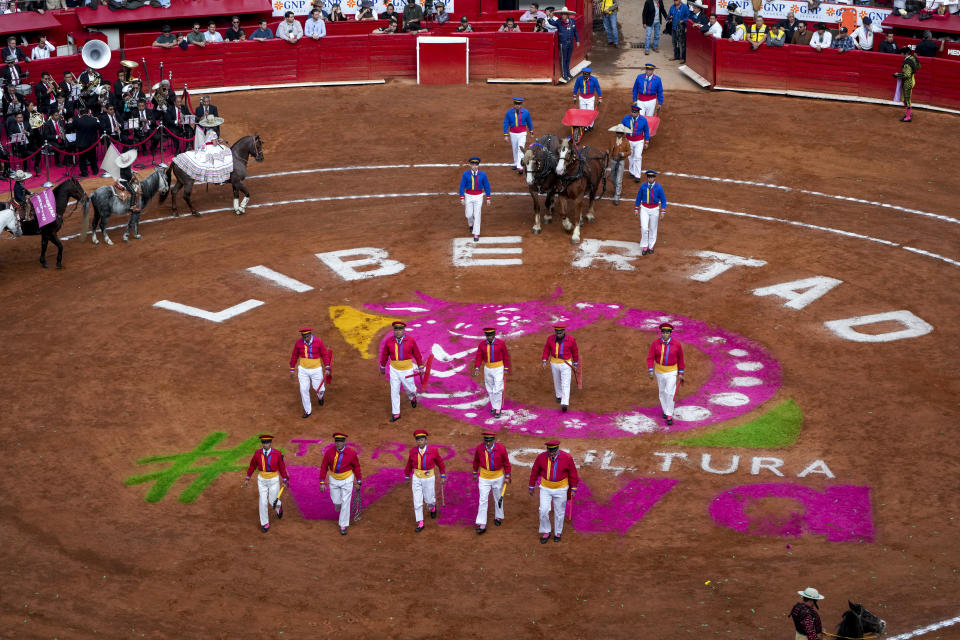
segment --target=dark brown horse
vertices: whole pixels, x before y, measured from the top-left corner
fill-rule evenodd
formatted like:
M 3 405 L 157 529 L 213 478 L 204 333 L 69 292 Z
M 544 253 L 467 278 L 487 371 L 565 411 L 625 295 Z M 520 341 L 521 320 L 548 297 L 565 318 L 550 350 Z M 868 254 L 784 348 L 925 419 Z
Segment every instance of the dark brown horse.
M 561 142 L 558 154 L 559 159 L 556 170 L 559 179 L 556 189 L 563 217 L 563 226 L 566 231 L 572 231 L 571 244 L 580 244 L 580 228 L 584 221 L 584 198 L 588 197 L 589 203 L 585 217 L 587 222 L 596 221 L 593 213 L 594 201 L 602 196 L 606 186 L 606 170 L 609 159 L 609 152 L 598 152 L 588 146 L 578 147 L 567 137 Z M 567 216 L 567 206 L 572 203 L 575 208 L 574 215 L 576 222 L 572 225 Z
M 56 220 L 40 228 L 37 219 L 28 220 L 21 223 L 22 234 L 26 236 L 41 235 L 41 252 L 39 260 L 43 268 L 48 268 L 45 256 L 48 244 L 52 242 L 58 249 L 56 264 L 57 269 L 62 268 L 63 245 L 57 234 L 63 225 L 64 217 L 70 199 L 76 200 L 78 205 L 82 205 L 84 218 L 86 217 L 89 204 L 87 195 L 79 181 L 75 177 L 71 177 L 53 188 L 56 208 Z
M 229 178 L 233 191 L 234 210 L 237 215 L 243 215 L 250 198 L 250 194 L 243 182 L 247 176 L 247 162 L 251 154 L 258 163 L 264 160 L 261 138 L 257 134 L 240 138 L 231 148 L 233 159 L 233 168 Z M 170 193 L 172 200 L 172 210 L 174 216 L 179 216 L 179 211 L 177 205 L 176 195 L 182 186 L 184 193 L 184 200 L 189 207 L 192 215 L 196 216 L 200 215 L 191 202 L 191 194 L 195 181 L 172 161 L 167 170 L 167 178 L 169 182 L 171 173 L 176 177 L 176 182 L 171 184 Z M 160 202 L 164 202 L 166 195 L 161 193 Z M 244 194 L 243 201 L 239 200 L 240 192 Z
M 839 638 L 865 638 L 865 633 L 884 634 L 886 622 L 868 610 L 860 604 L 848 601 L 849 609 L 844 613 L 835 635 Z
M 542 230 L 541 223 L 541 205 L 539 195 L 545 194 L 543 208 L 545 212 L 543 216 L 544 222 L 548 224 L 552 222 L 552 216 L 556 193 L 555 188 L 559 179 L 555 170 L 558 159 L 559 141 L 558 137 L 552 134 L 548 134 L 541 137 L 526 149 L 523 158 L 523 165 L 525 169 L 526 182 L 533 201 L 535 218 L 532 230 L 533 234 L 540 234 Z

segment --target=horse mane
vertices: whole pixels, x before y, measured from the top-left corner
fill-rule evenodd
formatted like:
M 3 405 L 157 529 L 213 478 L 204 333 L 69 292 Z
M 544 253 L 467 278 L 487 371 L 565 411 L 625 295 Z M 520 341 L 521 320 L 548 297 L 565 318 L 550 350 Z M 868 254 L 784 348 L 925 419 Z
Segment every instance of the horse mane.
M 841 621 L 837 628 L 836 635 L 851 638 L 863 638 L 863 629 L 859 615 L 851 610 L 849 610 L 844 613 Z
M 161 173 L 165 170 L 162 168 L 157 168 L 145 179 L 140 182 L 142 193 L 142 207 L 146 208 L 151 199 L 156 195 L 160 187 L 160 181 Z

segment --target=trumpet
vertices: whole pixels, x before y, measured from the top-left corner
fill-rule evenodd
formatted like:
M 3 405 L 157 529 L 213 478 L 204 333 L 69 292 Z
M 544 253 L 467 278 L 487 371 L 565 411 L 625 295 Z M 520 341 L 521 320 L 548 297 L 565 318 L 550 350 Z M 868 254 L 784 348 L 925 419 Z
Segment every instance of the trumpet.
M 43 114 L 38 111 L 34 111 L 30 113 L 28 121 L 31 129 L 36 129 L 41 128 L 44 124 L 45 120 Z

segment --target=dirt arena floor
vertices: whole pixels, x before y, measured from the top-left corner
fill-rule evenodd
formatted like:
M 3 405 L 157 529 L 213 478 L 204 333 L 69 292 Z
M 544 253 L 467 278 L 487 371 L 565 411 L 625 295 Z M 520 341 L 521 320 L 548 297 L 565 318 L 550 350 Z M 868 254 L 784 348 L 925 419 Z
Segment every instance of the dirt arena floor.
M 599 202 L 596 222 L 583 227 L 584 247 L 572 247 L 557 221 L 532 236 L 531 202 L 522 179 L 503 166 L 486 166 L 495 194 L 483 213 L 483 238 L 518 236 L 505 244 L 523 252 L 475 257 L 522 259 L 511 266 L 454 266 L 453 239 L 465 237 L 463 210 L 453 195 L 468 157 L 509 161 L 500 123 L 514 93 L 526 95 L 537 133 L 559 132 L 570 88 L 472 85 L 457 89 L 389 85 L 217 95 L 228 140 L 256 131 L 264 138 L 266 162 L 250 166 L 254 175 L 339 167 L 361 168 L 252 178 L 253 205 L 242 218 L 232 214 L 226 188 L 199 188 L 195 202 L 205 215 L 149 222 L 169 215 L 169 203 L 146 210 L 141 241 L 106 246 L 67 240 L 63 271 L 39 269 L 39 238 L 0 242 L 0 365 L 5 383 L 0 412 L 7 471 L 0 482 L 3 584 L 0 588 L 0 638 L 318 638 L 345 635 L 361 638 L 787 638 L 796 591 L 813 585 L 828 597 L 821 605 L 826 629 L 833 632 L 849 598 L 882 616 L 892 636 L 958 615 L 958 409 L 960 337 L 957 324 L 960 241 L 956 201 L 960 152 L 944 140 L 956 117 L 920 111 L 908 127 L 894 108 L 724 93 L 679 92 L 669 95 L 661 129 L 644 156 L 644 167 L 658 168 L 670 203 L 653 256 L 633 258 L 627 271 L 601 260 L 575 267 L 589 239 L 640 243 L 632 180 L 624 183 L 625 203 Z M 529 313 L 537 329 L 508 341 L 514 360 L 505 406 L 543 407 L 547 422 L 525 432 L 519 409 L 494 426 L 518 462 L 505 501 L 506 521 L 480 537 L 472 526 L 477 491 L 467 474 L 488 407 L 477 405 L 473 418 L 437 406 L 455 378 L 431 379 L 422 405 L 391 425 L 387 385 L 371 357 L 386 334 L 378 318 L 428 323 Z M 658 418 L 656 386 L 644 372 L 651 325 L 626 327 L 627 311 L 683 319 L 675 338 L 687 347 L 688 379 L 678 403 L 692 403 L 721 371 L 712 331 L 742 338 L 764 354 L 768 378 L 745 376 L 742 387 L 761 384 L 766 394 L 734 418 L 710 422 L 692 414 L 669 433 Z M 560 544 L 537 544 L 537 500 L 525 493 L 531 459 L 550 434 L 562 435 L 587 487 Z M 415 534 L 409 487 L 401 482 L 395 449 L 421 427 L 454 455 L 442 518 Z M 322 447 L 336 429 L 350 433 L 369 481 L 362 518 L 341 538 L 326 497 L 315 492 Z M 262 432 L 273 432 L 295 474 L 284 517 L 264 536 L 258 527 L 256 487 L 241 489 L 242 473 Z M 584 384 L 570 402 L 581 423 L 562 423 L 539 354 L 557 308 L 565 309 L 584 359 Z M 296 384 L 286 370 L 297 328 L 309 322 L 336 355 L 326 404 L 303 421 Z M 391 275 L 347 281 L 314 254 L 377 247 L 404 267 Z M 838 336 L 825 322 L 904 310 L 921 319 L 924 335 L 890 340 L 901 324 L 890 320 L 858 328 L 879 341 L 857 342 Z M 627 113 L 628 89 L 608 90 L 599 125 L 584 142 L 608 146 L 607 129 Z M 786 298 L 753 290 L 817 277 L 826 291 L 789 309 Z M 219 323 L 153 306 L 163 299 L 217 313 L 251 299 L 264 303 Z M 586 438 L 575 430 L 643 406 L 661 427 L 598 427 Z M 692 279 L 715 261 L 691 254 L 708 250 L 766 262 Z M 146 457 L 186 454 L 217 432 L 226 434 L 215 448 L 240 452 L 145 462 Z M 246 271 L 260 264 L 312 288 L 299 294 Z M 331 307 L 368 322 L 351 334 Z M 955 626 L 922 637 L 960 638 Z M 172 469 L 155 480 L 137 483 L 135 476 Z M 443 164 L 363 170 L 368 165 Z M 80 230 L 76 215 L 63 233 Z

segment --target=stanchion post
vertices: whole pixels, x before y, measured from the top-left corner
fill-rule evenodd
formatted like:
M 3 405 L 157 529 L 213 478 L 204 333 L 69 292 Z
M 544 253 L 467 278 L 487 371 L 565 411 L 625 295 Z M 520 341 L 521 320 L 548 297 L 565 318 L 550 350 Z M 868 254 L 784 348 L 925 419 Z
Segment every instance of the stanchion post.
M 50 154 L 49 150 L 50 146 L 48 142 L 44 142 L 41 148 L 41 155 L 43 155 L 45 159 L 46 169 L 46 181 L 41 185 L 45 188 L 49 188 L 53 186 L 53 184 L 50 179 Z

